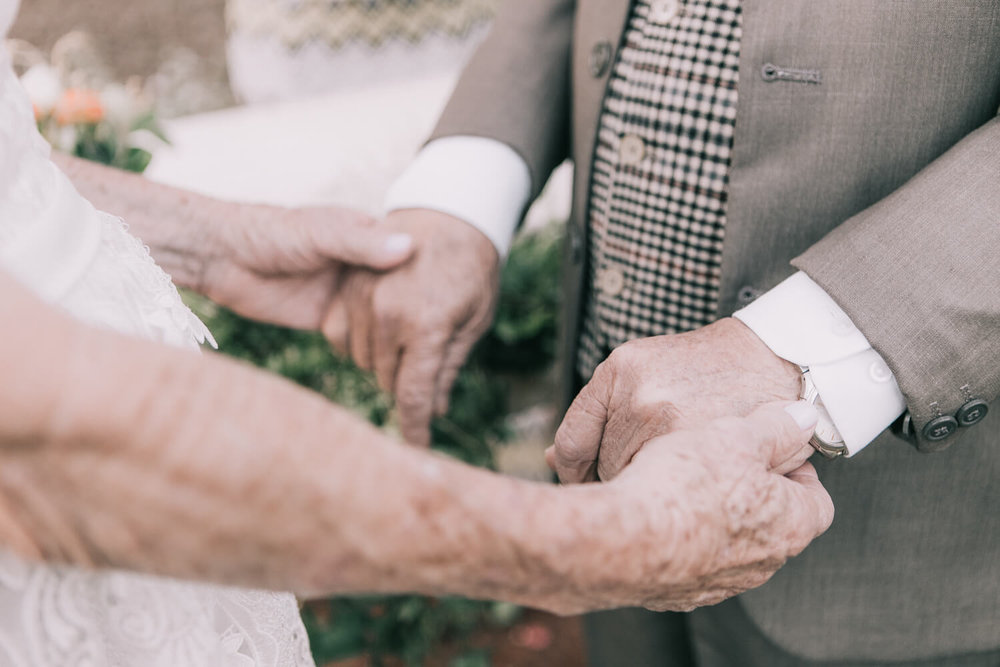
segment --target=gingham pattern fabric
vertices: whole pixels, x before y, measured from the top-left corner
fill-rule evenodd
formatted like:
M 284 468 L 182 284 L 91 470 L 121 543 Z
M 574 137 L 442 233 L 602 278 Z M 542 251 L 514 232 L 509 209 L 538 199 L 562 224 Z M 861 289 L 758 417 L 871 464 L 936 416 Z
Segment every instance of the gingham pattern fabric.
M 728 172 L 736 112 L 741 15 L 740 0 L 639 0 L 634 6 L 620 54 L 612 73 L 600 122 L 593 171 L 590 218 L 590 272 L 577 368 L 585 380 L 613 348 L 633 338 L 683 332 L 711 323 L 717 310 L 727 196 Z

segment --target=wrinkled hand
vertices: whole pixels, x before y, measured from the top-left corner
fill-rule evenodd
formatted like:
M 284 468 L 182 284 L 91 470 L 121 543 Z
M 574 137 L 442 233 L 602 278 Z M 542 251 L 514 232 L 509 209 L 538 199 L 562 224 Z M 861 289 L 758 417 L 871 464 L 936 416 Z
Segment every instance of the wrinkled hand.
M 791 556 L 795 556 L 832 524 L 834 507 L 807 458 L 813 452 L 808 442 L 816 419 L 813 407 L 799 401 L 784 409 L 782 404 L 768 404 L 744 418 L 724 418 L 650 440 L 615 480 L 606 484 L 571 487 L 581 493 L 576 499 L 577 523 L 568 525 L 567 530 L 589 530 L 593 537 L 569 554 L 565 568 L 574 573 L 576 587 L 568 586 L 544 605 L 564 614 L 593 608 L 641 606 L 656 610 L 685 610 L 712 604 L 765 583 Z M 588 488 L 595 495 L 603 494 L 601 504 L 585 505 Z
M 215 227 L 208 245 L 201 291 L 217 302 L 247 317 L 289 327 L 318 330 L 326 314 L 340 298 L 346 272 L 351 266 L 363 266 L 375 271 L 389 270 L 407 260 L 413 252 L 413 240 L 377 226 L 372 218 L 353 210 L 331 207 L 294 209 L 230 204 L 221 204 L 219 214 L 224 221 Z
M 475 228 L 454 217 L 431 210 L 415 209 L 392 212 L 380 227 L 410 234 L 415 239 L 416 255 L 413 261 L 390 273 L 356 270 L 350 275 L 347 300 L 329 311 L 322 329 L 335 348 L 349 354 L 360 367 L 374 371 L 380 387 L 395 394 L 403 437 L 415 445 L 428 446 L 430 441 L 429 425 L 433 416 L 446 413 L 450 392 L 459 370 L 475 342 L 487 330 L 492 319 L 498 286 L 499 260 L 492 242 Z
M 632 458 L 648 439 L 673 430 L 697 427 L 716 417 L 745 415 L 764 402 L 796 399 L 801 381 L 798 367 L 774 355 L 750 329 L 737 319 L 727 318 L 690 333 L 634 340 L 618 348 L 596 370 L 592 378 L 575 399 L 556 434 L 554 447 L 547 453 L 547 459 L 563 483 L 612 479 Z

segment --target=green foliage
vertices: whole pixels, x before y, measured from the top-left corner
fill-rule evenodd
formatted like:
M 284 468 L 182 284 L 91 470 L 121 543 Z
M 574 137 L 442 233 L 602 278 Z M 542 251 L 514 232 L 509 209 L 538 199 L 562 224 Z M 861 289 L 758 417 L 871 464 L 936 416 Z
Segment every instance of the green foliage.
M 302 615 L 312 643 L 313 654 L 318 664 L 367 653 L 375 667 L 379 667 L 390 657 L 409 665 L 421 665 L 429 653 L 444 640 L 460 642 L 477 628 L 487 625 L 511 625 L 518 616 L 493 612 L 496 608 L 513 606 L 502 603 L 473 601 L 459 598 L 431 598 L 418 596 L 340 598 L 307 605 Z M 484 652 L 466 650 L 451 662 L 456 665 L 490 665 L 488 657 Z
M 72 151 L 75 156 L 115 167 L 135 173 L 143 173 L 152 159 L 152 154 L 143 148 L 127 145 L 128 135 L 116 131 L 109 123 L 100 124 L 81 124 L 77 126 L 76 139 Z M 130 131 L 141 130 L 148 130 L 155 136 L 166 143 L 167 139 L 157 123 L 153 113 L 146 113 L 139 118 L 130 126 Z
M 132 145 L 133 133 L 142 129 L 166 144 L 170 144 L 152 112 L 146 112 L 134 119 L 128 126 L 123 128 L 106 121 L 95 123 L 78 123 L 71 126 L 61 127 L 52 116 L 39 120 L 39 131 L 52 141 L 57 149 L 63 150 L 78 157 L 135 173 L 144 173 L 152 158 L 152 154 L 143 148 Z M 59 139 L 65 141 L 66 137 L 70 138 L 67 146 L 58 146 Z
M 483 339 L 476 354 L 482 363 L 491 368 L 527 372 L 536 371 L 549 365 L 554 359 L 558 309 L 561 297 L 560 280 L 560 225 L 552 224 L 548 228 L 521 237 L 512 249 L 501 277 L 500 297 L 493 328 Z
M 555 226 L 523 237 L 514 245 L 503 272 L 495 325 L 474 350 L 455 383 L 449 413 L 432 424 L 433 447 L 474 465 L 493 467 L 493 446 L 508 437 L 506 424 L 508 387 L 506 378 L 512 372 L 539 372 L 552 363 L 559 292 L 559 227 Z M 303 613 L 317 663 L 365 653 L 377 667 L 390 657 L 409 665 L 420 665 L 430 651 L 444 641 L 460 643 L 473 630 L 487 624 L 507 626 L 515 621 L 520 611 L 515 605 L 450 598 L 435 599 L 417 596 L 342 597 L 308 604 Z M 332 353 L 321 335 L 250 322 L 197 296 L 187 295 L 188 302 L 210 327 L 222 351 L 298 382 L 353 410 L 377 426 L 393 428 L 393 399 L 379 390 L 372 376 Z M 470 650 L 453 659 L 450 667 L 489 667 L 488 653 Z

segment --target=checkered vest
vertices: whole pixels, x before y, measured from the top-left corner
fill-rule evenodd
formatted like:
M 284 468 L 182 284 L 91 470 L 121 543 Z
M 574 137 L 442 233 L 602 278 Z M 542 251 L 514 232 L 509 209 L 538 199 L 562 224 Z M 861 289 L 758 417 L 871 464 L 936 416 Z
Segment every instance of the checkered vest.
M 598 131 L 591 186 L 588 287 L 576 369 L 585 380 L 615 346 L 634 338 L 683 332 L 708 324 L 714 319 L 718 303 L 730 157 L 736 112 L 741 16 L 740 0 L 637 0 L 609 83 Z

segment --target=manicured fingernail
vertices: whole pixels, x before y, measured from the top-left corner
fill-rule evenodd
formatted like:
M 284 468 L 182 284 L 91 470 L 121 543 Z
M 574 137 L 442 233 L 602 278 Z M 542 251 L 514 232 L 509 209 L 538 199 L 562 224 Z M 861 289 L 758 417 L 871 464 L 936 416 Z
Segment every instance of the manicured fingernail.
M 800 401 L 787 405 L 784 409 L 793 419 L 801 430 L 810 430 L 814 428 L 818 420 L 818 414 L 816 408 L 811 404 L 804 401 Z
M 414 241 L 411 236 L 407 234 L 394 234 L 389 236 L 384 245 L 385 252 L 392 254 L 399 254 L 410 250 Z

